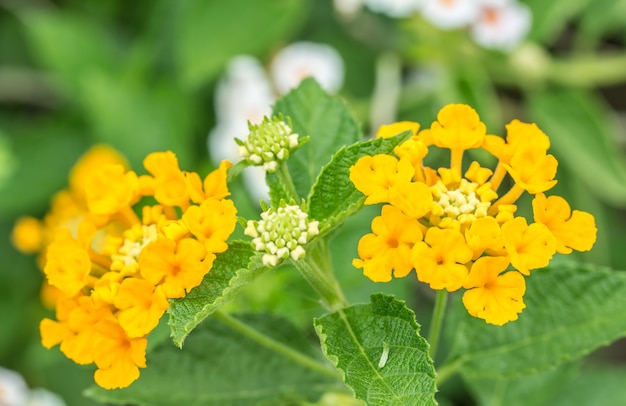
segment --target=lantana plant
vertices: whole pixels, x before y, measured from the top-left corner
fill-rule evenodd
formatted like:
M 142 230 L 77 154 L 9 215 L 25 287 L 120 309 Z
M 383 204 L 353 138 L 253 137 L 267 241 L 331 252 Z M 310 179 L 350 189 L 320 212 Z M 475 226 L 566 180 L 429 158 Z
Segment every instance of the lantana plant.
M 438 389 L 458 373 L 474 390 L 487 392 L 491 382 L 511 382 L 556 370 L 625 334 L 626 320 L 619 316 L 626 304 L 626 279 L 620 274 L 565 259 L 563 255 L 591 250 L 598 232 L 592 214 L 571 208 L 567 200 L 551 192 L 557 181 L 557 159 L 549 153 L 550 140 L 538 124 L 512 120 L 503 135 L 493 135 L 470 105 L 452 103 L 442 107 L 433 123 L 398 122 L 381 127 L 374 138 L 365 138 L 346 106 L 309 79 L 274 104 L 273 116 L 250 128 L 251 139 L 238 141 L 243 158 L 233 169 L 227 161 L 205 176 L 181 170 L 173 152 L 153 152 L 143 162 L 148 174 L 138 175 L 114 159 L 82 166 L 76 201 L 70 216 L 47 227 L 30 218 L 19 223 L 14 232 L 15 245 L 43 251 L 41 262 L 48 284 L 56 289 L 55 314 L 41 322 L 42 343 L 47 347 L 59 344 L 62 352 L 78 364 L 95 364 L 95 387 L 87 392 L 92 398 L 112 404 L 256 405 L 261 404 L 423 405 L 437 404 Z M 313 324 L 319 348 L 290 322 L 276 314 L 238 313 L 224 305 L 256 288 L 261 275 L 275 272 L 282 266 L 299 275 L 310 285 L 319 305 Z M 246 165 L 264 165 L 270 194 L 255 217 L 239 218 L 238 238 L 233 240 L 238 211 L 229 196 L 229 181 Z M 367 205 L 380 205 L 380 214 L 366 219 L 372 228 L 352 241 L 353 259 L 333 270 L 333 236 Z M 352 303 L 338 275 L 360 275 L 371 295 L 369 303 Z M 379 293 L 381 285 L 401 277 L 413 293 L 403 297 Z M 412 306 L 414 294 L 433 298 L 431 318 Z M 55 237 L 36 239 L 37 226 Z M 273 294 L 293 295 L 288 288 Z M 429 327 L 423 337 L 421 322 Z M 167 325 L 159 322 L 166 312 Z

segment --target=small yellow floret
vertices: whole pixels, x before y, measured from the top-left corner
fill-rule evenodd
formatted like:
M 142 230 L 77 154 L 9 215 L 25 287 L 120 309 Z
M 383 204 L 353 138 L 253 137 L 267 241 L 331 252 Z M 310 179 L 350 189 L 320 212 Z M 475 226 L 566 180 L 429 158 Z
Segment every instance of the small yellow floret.
M 24 253 L 35 253 L 40 251 L 44 242 L 44 233 L 43 224 L 37 219 L 33 217 L 20 217 L 17 221 L 13 229 L 11 237 L 13 245 L 19 250 Z
M 506 257 L 484 257 L 475 261 L 463 286 L 467 290 L 463 296 L 463 302 L 468 311 L 472 316 L 484 319 L 488 323 L 500 326 L 510 321 L 518 320 L 518 314 L 526 307 L 523 301 L 523 296 L 525 292 L 525 282 L 523 276 L 516 271 L 504 272 L 510 263 Z
M 577 210 L 572 211 L 566 200 L 559 196 L 554 196 L 546 197 L 542 192 L 535 196 L 532 203 L 534 215 L 534 220 L 538 223 L 544 224 L 550 231 L 556 239 L 557 244 L 556 247 L 557 252 L 564 254 L 572 253 L 572 249 L 579 251 L 587 251 L 591 249 L 596 240 L 597 230 L 594 217 L 589 213 Z

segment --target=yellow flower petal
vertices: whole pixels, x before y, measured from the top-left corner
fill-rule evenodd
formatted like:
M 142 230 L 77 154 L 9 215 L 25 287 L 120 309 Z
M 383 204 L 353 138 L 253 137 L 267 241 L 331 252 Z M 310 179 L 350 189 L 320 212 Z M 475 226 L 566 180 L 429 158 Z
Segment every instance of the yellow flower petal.
M 493 135 L 487 135 L 483 144 L 483 148 L 490 152 L 499 159 L 502 164 L 509 164 L 513 156 L 518 152 L 525 149 L 536 148 L 545 151 L 549 150 L 550 144 L 549 139 L 545 133 L 539 129 L 537 125 L 533 123 L 525 123 L 515 119 L 506 125 L 507 132 L 506 141 L 501 137 Z
M 500 226 L 494 217 L 484 217 L 474 220 L 470 227 L 466 230 L 465 234 L 466 240 L 469 246 L 474 252 L 473 258 L 475 259 L 479 257 L 487 250 L 489 254 L 496 255 L 504 255 L 504 238 Z
M 413 267 L 410 260 L 411 250 L 414 244 L 422 239 L 421 227 L 416 220 L 403 214 L 401 210 L 389 205 L 384 205 L 381 214 L 372 221 L 372 229 L 373 233 L 363 236 L 359 242 L 358 251 L 360 258 L 353 262 L 356 268 L 363 268 L 364 275 L 376 282 L 386 282 L 391 280 L 392 274 L 396 277 L 405 277 Z
M 468 272 L 466 265 L 471 260 L 473 253 L 460 232 L 452 229 L 429 228 L 423 242 L 416 243 L 412 250 L 411 259 L 419 280 L 429 284 L 431 288 L 436 290 L 445 289 L 451 292 L 459 289 L 463 284 Z
M 180 169 L 176 155 L 170 151 L 164 152 L 157 152 L 149 154 L 144 160 L 144 166 L 154 178 L 154 197 L 160 203 L 166 206 L 175 206 L 187 208 L 189 202 L 190 196 L 186 179 L 184 174 Z
M 80 200 L 84 202 L 85 196 L 85 188 L 90 181 L 91 175 L 102 167 L 108 165 L 121 165 L 125 170 L 128 166 L 126 159 L 115 150 L 107 145 L 100 144 L 92 147 L 76 162 L 71 171 L 69 177 L 69 184 L 71 193 L 77 195 Z
M 556 239 L 556 249 L 558 253 L 568 254 L 572 252 L 572 249 L 579 251 L 587 251 L 591 249 L 596 240 L 597 230 L 594 217 L 589 213 L 582 211 L 575 210 L 572 212 L 570 207 L 566 200 L 559 196 L 554 196 L 546 197 L 542 192 L 535 196 L 532 203 L 535 221 L 545 225 Z
M 350 168 L 350 179 L 358 190 L 367 196 L 364 204 L 374 204 L 378 203 L 389 202 L 389 189 L 393 186 L 399 184 L 405 184 L 410 182 L 415 171 L 409 160 L 403 159 L 399 160 L 391 156 L 379 154 L 374 156 L 365 156 L 359 159 L 356 164 Z
M 554 178 L 556 174 L 558 162 L 552 155 L 546 154 L 542 148 L 530 148 L 519 151 L 512 157 L 510 165 L 503 165 L 514 180 L 517 185 L 532 194 L 543 192 L 552 188 L 557 182 Z
M 198 240 L 205 244 L 206 252 L 217 253 L 223 252 L 228 248 L 226 241 L 235 229 L 237 220 L 236 216 L 237 210 L 231 200 L 206 200 L 199 206 L 192 205 L 183 214 L 182 219 L 189 230 Z
M 129 337 L 141 337 L 146 335 L 156 327 L 161 317 L 167 309 L 169 305 L 168 301 L 160 287 L 156 287 L 146 280 L 137 278 L 126 278 L 121 283 L 116 298 L 115 296 L 114 305 L 121 310 L 117 312 L 117 317 L 121 326 L 125 331 Z
M 29 217 L 20 217 L 16 222 L 12 232 L 11 239 L 14 246 L 20 251 L 24 253 L 34 253 L 38 252 L 42 249 L 44 242 L 44 224 L 35 218 L 27 216 Z
M 463 302 L 470 315 L 481 318 L 488 323 L 500 326 L 510 321 L 517 320 L 518 314 L 526 307 L 523 301 L 523 296 L 525 292 L 525 282 L 523 276 L 515 271 L 502 273 L 510 265 L 507 257 L 483 257 L 474 262 L 464 285 L 467 290 L 463 296 Z
M 442 108 L 437 115 L 437 121 L 433 122 L 431 126 L 432 137 L 436 146 L 444 148 L 463 150 L 480 147 L 486 134 L 486 127 L 481 121 L 476 111 L 468 105 L 460 104 L 449 104 Z
M 142 277 L 155 285 L 161 285 L 165 296 L 169 298 L 176 298 L 181 297 L 195 286 L 199 285 L 205 275 L 209 270 L 214 258 L 213 254 L 207 255 L 204 245 L 195 239 L 185 238 L 177 242 L 164 238 L 160 238 L 145 247 L 139 258 L 139 266 Z
M 87 203 L 89 210 L 95 214 L 102 215 L 107 215 L 114 214 L 138 201 L 139 197 L 139 183 L 136 174 L 131 171 L 126 172 L 122 165 L 107 165 L 102 167 L 92 175 L 87 183 L 85 188 Z
M 420 124 L 416 122 L 402 121 L 386 125 L 381 125 L 378 130 L 376 136 L 378 138 L 388 138 L 399 134 L 406 131 L 411 131 L 411 135 L 415 136 L 419 130 Z
M 531 270 L 547 266 L 552 257 L 556 251 L 556 240 L 550 231 L 545 225 L 538 223 L 527 225 L 526 219 L 522 217 L 518 217 L 502 225 L 502 230 L 504 237 L 506 250 L 510 257 L 511 264 L 524 275 L 529 275 Z

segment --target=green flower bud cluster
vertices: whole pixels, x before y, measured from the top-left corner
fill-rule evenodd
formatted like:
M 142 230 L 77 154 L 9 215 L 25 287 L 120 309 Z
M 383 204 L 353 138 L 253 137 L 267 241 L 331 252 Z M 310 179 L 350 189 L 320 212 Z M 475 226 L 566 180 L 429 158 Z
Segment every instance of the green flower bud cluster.
M 294 150 L 299 144 L 298 139 L 299 135 L 292 132 L 290 125 L 283 121 L 281 117 L 274 117 L 271 119 L 265 117 L 262 123 L 258 125 L 249 124 L 249 135 L 246 141 L 236 140 L 239 145 L 239 153 L 249 164 L 257 166 L 262 166 L 269 172 L 275 172 L 279 161 L 285 161 L 289 156 L 290 152 Z
M 319 221 L 309 221 L 307 214 L 298 205 L 284 205 L 278 208 L 270 208 L 261 214 L 261 221 L 248 220 L 245 234 L 251 237 L 257 251 L 266 251 L 261 261 L 266 265 L 276 266 L 278 262 L 291 256 L 295 261 L 306 255 L 303 246 L 319 233 Z

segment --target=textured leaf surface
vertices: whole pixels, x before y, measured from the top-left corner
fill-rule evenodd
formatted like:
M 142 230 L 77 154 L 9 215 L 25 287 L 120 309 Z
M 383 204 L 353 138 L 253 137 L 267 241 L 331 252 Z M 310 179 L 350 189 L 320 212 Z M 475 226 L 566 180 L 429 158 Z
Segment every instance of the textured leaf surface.
M 309 78 L 304 80 L 297 89 L 292 91 L 276 102 L 273 112 L 274 115 L 282 114 L 292 120 L 293 130 L 301 136 L 310 136 L 310 140 L 299 148 L 289 157 L 288 166 L 299 197 L 306 198 L 321 169 L 341 147 L 355 143 L 362 138 L 361 132 L 355 120 L 340 98 L 328 96 L 314 79 Z
M 267 172 L 265 177 L 267 186 L 269 187 L 269 194 L 271 205 L 277 208 L 281 200 L 283 200 L 289 204 L 290 198 L 289 194 L 287 191 L 276 173 Z
M 355 212 L 363 205 L 364 195 L 355 188 L 349 178 L 349 169 L 360 158 L 367 155 L 384 154 L 392 153 L 394 148 L 410 136 L 410 131 L 391 138 L 362 141 L 348 147 L 344 147 L 335 154 L 330 162 L 323 167 L 309 198 L 310 217 L 319 220 L 325 220 L 337 216 L 339 220 Z
M 88 396 L 109 404 L 167 406 L 173 405 L 232 406 L 249 406 L 261 404 L 275 405 L 298 404 L 298 400 L 314 400 L 326 391 L 341 390 L 341 383 L 304 367 L 233 330 L 215 319 L 209 319 L 190 335 L 183 350 L 177 348 L 167 341 L 155 347 L 147 356 L 147 368 L 142 370 L 140 378 L 128 388 L 110 391 L 95 387 L 89 390 Z M 241 317 L 241 321 L 277 341 L 313 358 L 321 356 L 287 320 L 266 314 Z
M 196 88 L 205 84 L 217 76 L 222 68 L 232 57 L 242 54 L 260 55 L 266 53 L 278 42 L 283 42 L 301 23 L 308 7 L 308 2 L 301 0 L 231 0 L 227 1 L 215 0 L 188 0 L 177 3 L 178 9 L 175 17 L 178 35 L 175 39 L 176 52 L 182 81 L 189 87 Z
M 372 304 L 356 305 L 330 313 L 316 320 L 315 327 L 322 343 L 322 349 L 326 355 L 344 375 L 345 383 L 353 389 L 357 397 L 371 406 L 382 405 L 429 405 L 436 404 L 434 399 L 435 387 L 435 370 L 429 354 L 429 345 L 419 334 L 419 326 L 415 320 L 415 315 L 404 303 L 389 296 L 378 294 L 371 296 Z
M 451 353 L 451 358 L 465 375 L 474 377 L 511 378 L 528 375 L 552 368 L 567 361 L 577 359 L 604 345 L 626 335 L 626 274 L 603 268 L 563 263 L 548 270 L 534 271 L 527 280 L 527 290 L 524 300 L 527 306 L 518 320 L 499 327 L 486 324 L 482 320 L 466 315 L 456 329 L 456 340 Z
M 626 168 L 623 155 L 619 152 L 620 148 L 616 143 L 616 129 L 611 126 L 611 118 L 602 104 L 587 92 L 569 90 L 567 91 L 553 91 L 537 94 L 528 104 L 533 119 L 551 139 L 552 147 L 562 164 L 566 165 L 592 190 L 606 202 L 621 205 L 626 202 Z
M 255 260 L 253 247 L 249 243 L 241 242 L 234 242 L 229 244 L 228 250 L 222 254 L 218 254 L 213 266 L 200 285 L 193 289 L 183 298 L 172 300 L 168 312 L 172 338 L 175 344 L 180 347 L 189 333 L 202 321 L 221 306 L 227 303 L 256 277 L 267 269 L 260 262 Z

